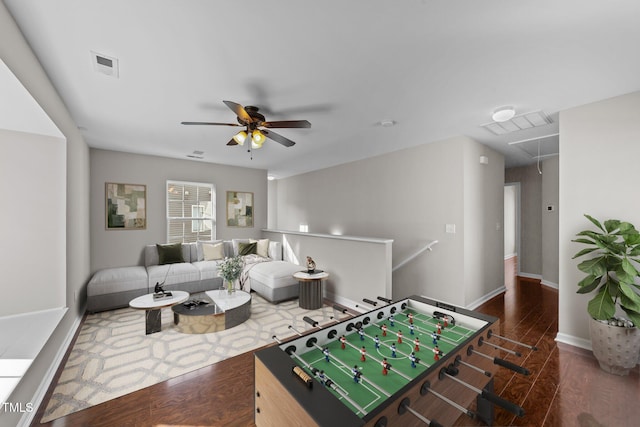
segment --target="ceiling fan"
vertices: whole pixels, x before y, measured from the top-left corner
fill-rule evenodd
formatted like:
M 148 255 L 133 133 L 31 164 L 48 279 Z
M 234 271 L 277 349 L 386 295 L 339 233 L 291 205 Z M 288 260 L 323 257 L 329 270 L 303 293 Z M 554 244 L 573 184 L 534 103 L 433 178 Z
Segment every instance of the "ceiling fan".
M 251 142 L 249 149 L 256 149 L 261 148 L 267 137 L 287 147 L 295 146 L 295 142 L 281 135 L 274 132 L 269 129 L 276 128 L 311 128 L 311 122 L 304 120 L 266 121 L 265 116 L 259 113 L 259 108 L 254 106 L 248 106 L 244 107 L 237 103 L 230 101 L 223 101 L 223 103 L 233 111 L 237 116 L 238 124 L 232 123 L 202 122 L 180 122 L 184 125 L 214 125 L 244 127 L 245 129 L 234 135 L 227 145 L 231 146 L 236 145 L 243 145 L 248 137 Z

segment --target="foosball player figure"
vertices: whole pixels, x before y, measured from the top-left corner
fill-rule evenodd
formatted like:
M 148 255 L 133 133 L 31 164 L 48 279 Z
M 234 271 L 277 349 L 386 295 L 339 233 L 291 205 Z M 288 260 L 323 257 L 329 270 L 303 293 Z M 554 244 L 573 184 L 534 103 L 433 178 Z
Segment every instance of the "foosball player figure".
M 416 368 L 416 363 L 417 359 L 414 353 L 415 352 L 412 352 L 409 357 L 409 358 L 411 362 L 411 366 L 412 368 Z
M 412 325 L 414 322 L 414 317 L 413 313 L 410 313 L 406 316 L 408 316 L 409 323 Z
M 387 375 L 388 374 L 388 370 L 390 366 L 388 363 L 386 358 L 383 358 L 383 361 L 381 362 L 382 366 L 382 373 L 383 375 Z
M 355 383 L 358 383 L 361 377 L 361 373 L 358 369 L 357 365 L 354 365 L 354 366 L 352 369 L 353 378 Z
M 444 328 L 448 327 L 448 316 L 445 315 L 443 318 L 443 324 Z
M 329 350 L 326 346 L 323 350 L 323 353 L 325 357 L 326 362 L 330 362 L 329 355 Z
M 436 361 L 440 360 L 439 359 L 440 354 L 441 354 L 439 349 L 437 345 L 432 349 L 434 353 L 434 360 Z
M 326 386 L 326 376 L 324 372 L 324 370 L 320 370 L 318 375 L 319 379 L 321 383 L 321 384 Z
M 346 338 L 343 334 L 339 339 L 339 340 L 341 344 L 341 349 L 344 350 L 345 348 Z
M 442 326 L 440 322 L 438 322 L 437 325 L 437 334 L 440 335 L 442 331 Z
M 390 347 L 391 351 L 391 354 L 393 358 L 396 358 L 396 348 L 395 343 L 392 343 Z
M 438 343 L 438 338 L 439 338 L 436 332 L 437 331 L 433 331 L 432 335 L 431 333 L 432 341 L 433 345 L 437 345 Z
M 365 346 L 362 346 L 361 351 L 360 349 L 361 357 L 360 361 L 365 362 L 366 360 L 366 356 L 365 358 L 366 352 Z
M 414 350 L 415 352 L 419 352 L 419 350 L 420 342 L 419 337 L 416 337 L 413 342 L 414 344 Z
M 398 344 L 402 344 L 402 341 L 403 335 L 401 331 L 398 331 L 397 336 L 397 340 Z
M 410 333 L 412 335 L 414 335 L 414 332 L 415 326 L 412 324 L 409 325 Z
M 374 338 L 374 341 L 376 350 L 378 350 L 380 347 L 380 340 L 377 334 Z
M 387 328 L 386 324 L 384 324 L 381 326 L 382 332 L 382 336 L 385 337 L 387 336 Z
M 395 326 L 395 319 L 392 313 L 389 318 L 390 326 L 393 327 Z
M 360 340 L 363 341 L 364 341 L 365 337 L 364 339 L 365 332 L 364 334 L 364 330 L 362 327 L 358 329 L 358 333 L 360 337 Z

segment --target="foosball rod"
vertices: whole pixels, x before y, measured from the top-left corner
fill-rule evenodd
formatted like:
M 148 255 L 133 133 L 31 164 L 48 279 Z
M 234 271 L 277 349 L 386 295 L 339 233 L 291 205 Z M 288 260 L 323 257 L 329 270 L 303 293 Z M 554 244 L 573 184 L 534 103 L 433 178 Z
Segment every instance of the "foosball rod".
M 334 304 L 333 307 L 333 309 L 343 314 L 346 314 L 350 316 L 351 317 L 355 317 L 353 316 L 358 315 L 361 313 L 350 313 L 348 309 L 340 306 L 336 304 Z
M 351 399 L 347 394 L 341 390 L 329 376 L 325 374 L 327 381 L 325 381 L 325 386 L 329 387 L 335 391 L 343 398 L 356 408 L 362 413 L 366 415 L 368 412 Z M 316 375 L 315 372 L 319 371 L 318 369 L 313 367 L 293 351 L 287 353 L 292 357 L 294 357 L 305 366 L 312 372 Z
M 494 364 L 504 367 L 521 374 L 526 375 L 530 374 L 529 370 L 523 367 L 499 358 L 490 356 L 486 354 L 477 351 L 473 349 L 473 346 L 469 346 L 467 349 L 467 355 L 476 354 L 486 358 L 493 361 Z
M 479 347 L 485 344 L 489 345 L 495 348 L 496 349 L 501 350 L 514 355 L 518 357 L 520 357 L 523 355 L 519 352 L 508 349 L 505 348 L 495 344 L 488 341 L 485 341 L 483 337 L 480 337 L 478 341 L 478 345 Z
M 493 336 L 494 336 L 501 339 L 530 349 L 533 351 L 537 351 L 539 349 L 535 346 L 533 346 L 520 342 L 501 336 L 493 333 L 490 329 L 487 334 L 487 338 L 489 339 Z
M 449 366 L 440 370 L 439 375 L 439 379 L 448 378 L 475 392 L 487 400 L 520 417 L 524 416 L 525 411 L 522 407 L 504 399 L 497 395 L 486 390 L 482 390 L 456 377 L 458 370 L 452 365 Z
M 460 355 L 456 355 L 454 362 L 455 367 L 459 364 L 467 367 L 483 374 L 488 377 L 492 376 L 491 372 L 482 369 L 474 365 L 468 363 L 462 360 Z
M 388 304 L 391 304 L 393 301 L 390 299 L 384 297 L 378 296 L 377 295 L 377 299 L 384 302 Z
M 421 395 L 425 395 L 430 392 L 435 396 L 440 399 L 457 409 L 471 418 L 475 418 L 476 414 L 472 411 L 462 406 L 439 393 L 433 390 L 430 386 L 429 380 L 422 385 L 420 392 Z
M 444 427 L 435 420 L 430 420 L 411 408 L 409 405 L 411 400 L 408 398 L 404 398 L 400 403 L 398 410 L 398 414 L 402 414 L 406 411 L 408 411 L 418 419 L 426 424 L 430 427 Z
M 390 397 L 391 395 L 383 389 L 380 386 L 366 378 L 362 378 L 364 379 L 362 380 L 366 379 L 367 382 L 387 397 Z M 351 367 L 337 357 L 333 356 L 333 359 L 340 363 L 343 366 L 348 370 L 351 370 Z M 324 351 L 323 348 L 318 345 L 314 342 L 313 341 L 313 346 L 314 346 L 322 352 Z

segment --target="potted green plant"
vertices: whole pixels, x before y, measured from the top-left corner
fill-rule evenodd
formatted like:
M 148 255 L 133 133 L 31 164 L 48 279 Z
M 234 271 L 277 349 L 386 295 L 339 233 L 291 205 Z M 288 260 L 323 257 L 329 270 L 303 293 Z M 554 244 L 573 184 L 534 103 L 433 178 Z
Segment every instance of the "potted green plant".
M 585 230 L 577 233 L 578 238 L 572 241 L 588 246 L 575 254 L 573 259 L 589 254 L 589 258 L 578 264 L 578 269 L 587 275 L 578 283 L 578 294 L 596 293 L 588 303 L 587 310 L 592 319 L 590 327 L 593 351 L 603 370 L 625 376 L 638 362 L 640 354 L 640 334 L 637 327 L 640 323 L 640 287 L 636 281 L 640 274 L 636 267 L 640 262 L 640 233 L 631 223 L 613 219 L 606 220 L 602 223 L 591 216 L 585 214 L 586 218 L 597 227 L 597 230 Z M 626 318 L 621 315 L 624 311 Z
M 233 282 L 239 279 L 243 269 L 244 265 L 243 260 L 241 256 L 235 256 L 237 257 L 226 258 L 219 264 L 218 269 L 219 274 L 223 279 L 226 284 L 227 289 L 229 293 L 233 292 Z

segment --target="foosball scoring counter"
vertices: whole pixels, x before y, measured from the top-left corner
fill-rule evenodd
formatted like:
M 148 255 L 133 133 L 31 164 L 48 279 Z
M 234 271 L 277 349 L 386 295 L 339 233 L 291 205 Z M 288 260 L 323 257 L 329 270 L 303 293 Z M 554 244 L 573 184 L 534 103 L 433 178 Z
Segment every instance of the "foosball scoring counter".
M 496 335 L 500 331 L 499 319 L 455 306 L 418 296 L 412 296 L 395 302 L 381 297 L 376 301 L 363 299 L 372 308 L 364 313 L 350 313 L 342 307 L 334 306 L 334 313 L 343 314 L 342 320 L 335 320 L 321 326 L 314 319 L 304 318 L 313 329 L 303 333 L 290 326 L 297 336 L 283 340 L 274 337 L 278 345 L 255 352 L 255 423 L 257 427 L 276 426 L 364 426 L 371 427 L 428 425 L 434 427 L 452 425 L 463 414 L 492 426 L 495 404 L 520 417 L 525 416 L 523 408 L 493 393 L 493 377 L 499 368 L 509 369 L 523 375 L 530 375 L 526 368 L 498 357 L 502 351 L 521 357 L 519 352 L 499 346 L 495 340 L 504 340 L 535 351 L 535 347 Z

